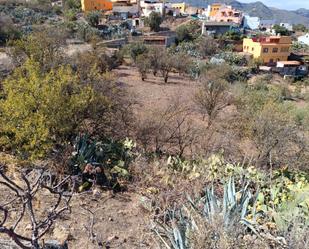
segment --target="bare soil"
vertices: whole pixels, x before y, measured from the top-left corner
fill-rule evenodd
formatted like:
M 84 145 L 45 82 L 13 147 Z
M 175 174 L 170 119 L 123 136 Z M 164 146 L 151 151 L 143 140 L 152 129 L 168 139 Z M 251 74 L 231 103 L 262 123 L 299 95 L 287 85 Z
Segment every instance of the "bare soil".
M 192 104 L 192 98 L 197 88 L 197 83 L 189 78 L 182 76 L 177 73 L 171 73 L 167 83 L 164 83 L 163 79 L 158 72 L 157 76 L 153 76 L 150 72 L 145 80 L 146 81 L 142 81 L 138 72 L 136 68 L 131 66 L 121 66 L 114 70 L 117 80 L 119 84 L 123 84 L 128 90 L 135 98 L 137 105 L 136 114 L 140 114 L 144 111 L 156 109 L 160 109 L 168 106 L 170 102 L 176 99 L 181 100 L 183 103 Z

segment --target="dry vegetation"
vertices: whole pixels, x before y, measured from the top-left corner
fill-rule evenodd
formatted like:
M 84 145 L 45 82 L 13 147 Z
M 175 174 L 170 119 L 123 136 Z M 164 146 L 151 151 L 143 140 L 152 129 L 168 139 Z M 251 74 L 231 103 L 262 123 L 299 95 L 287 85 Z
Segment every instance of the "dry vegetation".
M 225 38 L 217 39 L 199 36 L 200 25 L 196 22 L 186 22 L 176 29 L 179 45 L 169 48 L 150 47 L 140 43 L 133 43 L 117 51 L 109 51 L 99 45 L 100 38 L 85 29 L 82 33 L 88 41 L 77 51 L 65 43 L 72 35 L 67 29 L 36 29 L 28 35 L 5 37 L 6 51 L 12 59 L 12 65 L 1 75 L 0 118 L 0 145 L 1 149 L 0 188 L 0 247 L 10 239 L 21 248 L 49 248 L 48 244 L 58 244 L 59 248 L 152 248 L 192 249 L 213 248 L 223 249 L 246 248 L 308 248 L 309 205 L 308 200 L 309 183 L 308 166 L 309 153 L 308 77 L 296 82 L 287 82 L 277 75 L 263 75 L 257 71 L 257 61 L 250 61 L 231 51 L 225 43 Z M 77 8 L 73 1 L 66 4 L 70 12 L 64 15 L 69 20 L 72 10 Z M 94 12 L 86 19 L 97 26 Z M 213 55 L 218 56 L 216 64 L 210 62 Z

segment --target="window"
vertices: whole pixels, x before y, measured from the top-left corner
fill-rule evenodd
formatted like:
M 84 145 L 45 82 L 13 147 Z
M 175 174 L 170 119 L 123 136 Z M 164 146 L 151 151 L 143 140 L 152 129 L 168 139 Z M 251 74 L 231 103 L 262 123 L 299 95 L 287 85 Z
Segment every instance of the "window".
M 281 50 L 281 52 L 289 52 L 289 47 L 282 47 Z
M 253 46 L 251 50 L 254 51 L 254 47 Z
M 267 48 L 263 48 L 263 53 L 268 53 L 269 49 Z
M 278 48 L 273 48 L 272 51 L 274 53 L 278 53 Z

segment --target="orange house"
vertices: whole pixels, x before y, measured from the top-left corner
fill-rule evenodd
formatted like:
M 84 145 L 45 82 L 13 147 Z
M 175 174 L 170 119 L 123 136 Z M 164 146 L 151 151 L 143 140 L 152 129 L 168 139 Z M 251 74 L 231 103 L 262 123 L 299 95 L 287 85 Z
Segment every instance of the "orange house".
M 215 3 L 210 6 L 210 11 L 209 15 L 210 17 L 214 17 L 218 12 L 223 5 L 219 3 Z
M 113 9 L 113 5 L 111 1 L 109 0 L 81 0 L 82 9 L 84 12 L 96 10 L 100 10 L 104 11 L 111 10 Z

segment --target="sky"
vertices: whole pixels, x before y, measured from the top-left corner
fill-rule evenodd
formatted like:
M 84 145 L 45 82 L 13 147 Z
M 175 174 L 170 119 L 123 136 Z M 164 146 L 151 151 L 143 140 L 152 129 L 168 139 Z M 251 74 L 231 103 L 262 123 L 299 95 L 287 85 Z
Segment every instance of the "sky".
M 309 0 L 240 0 L 240 2 L 246 2 L 244 3 L 260 1 L 264 3 L 266 5 L 270 7 L 274 7 L 282 9 L 293 10 L 299 9 L 300 8 L 304 8 L 309 9 Z

